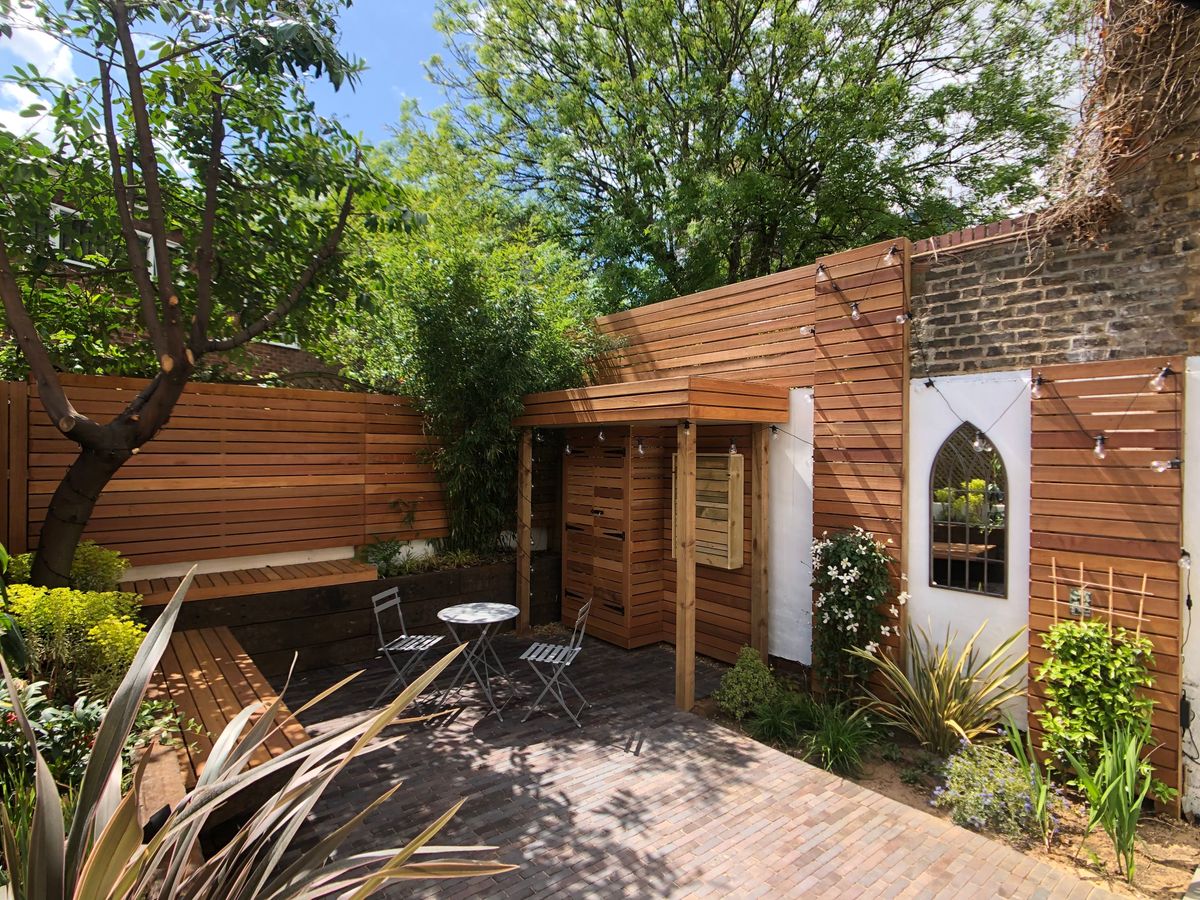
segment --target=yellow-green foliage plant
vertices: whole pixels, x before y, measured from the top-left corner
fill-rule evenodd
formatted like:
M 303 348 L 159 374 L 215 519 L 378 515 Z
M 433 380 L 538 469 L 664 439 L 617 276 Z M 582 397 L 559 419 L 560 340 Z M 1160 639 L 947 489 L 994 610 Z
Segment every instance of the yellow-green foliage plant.
M 48 682 L 47 693 L 57 701 L 72 701 L 79 692 L 87 692 L 92 699 L 107 699 L 130 663 L 146 631 L 139 619 L 141 598 L 133 593 L 81 591 L 70 588 L 48 588 L 16 583 L 8 588 L 8 608 L 23 634 L 27 652 L 29 677 Z
M 460 646 L 438 661 L 378 713 L 365 716 L 314 737 L 250 769 L 249 762 L 280 727 L 275 721 L 283 702 L 278 698 L 263 712 L 259 703 L 241 710 L 215 740 L 197 784 L 170 813 L 158 832 L 146 843 L 137 817 L 143 766 L 134 771 L 131 790 L 121 796 L 122 754 L 150 679 L 167 646 L 191 577 L 190 572 L 146 637 L 114 695 L 98 731 L 69 825 L 65 822 L 58 789 L 38 749 L 34 733 L 19 701 L 13 705 L 36 762 L 35 811 L 27 840 L 23 844 L 7 821 L 0 821 L 0 835 L 6 860 L 13 860 L 8 888 L 14 900 L 134 898 L 236 900 L 311 898 L 329 896 L 361 898 L 402 880 L 497 875 L 514 867 L 497 861 L 462 858 L 419 861 L 419 854 L 434 852 L 428 845 L 461 807 L 460 801 L 426 827 L 414 826 L 414 836 L 401 847 L 336 856 L 348 837 L 402 786 L 396 785 L 365 806 L 344 825 L 326 830 L 312 849 L 289 855 L 293 840 L 328 787 L 356 756 L 366 750 L 462 651 Z M 219 852 L 202 858 L 199 838 L 214 811 L 244 791 L 252 791 L 272 776 L 287 779 L 281 788 L 265 800 Z M 299 716 L 353 679 L 354 674 L 295 711 Z M 6 664 L 3 673 L 13 697 L 17 693 Z
M 70 586 L 78 590 L 107 592 L 116 590 L 122 577 L 131 564 L 116 550 L 106 548 L 90 540 L 84 540 L 79 543 L 74 555 L 69 576 Z M 9 583 L 25 583 L 29 581 L 34 553 L 24 553 L 11 557 L 8 578 Z
M 952 649 L 957 637 L 948 630 L 943 644 L 937 645 L 923 629 L 908 627 L 909 662 L 905 670 L 887 655 L 856 649 L 849 652 L 871 662 L 882 690 L 871 691 L 869 705 L 886 722 L 915 738 L 922 746 L 946 759 L 965 741 L 1002 737 L 1001 723 L 1004 705 L 1024 691 L 1020 676 L 1027 662 L 1027 653 L 1013 653 L 1014 646 L 1024 633 L 1023 627 L 982 657 L 977 643 L 986 625 L 985 621 L 957 654 Z

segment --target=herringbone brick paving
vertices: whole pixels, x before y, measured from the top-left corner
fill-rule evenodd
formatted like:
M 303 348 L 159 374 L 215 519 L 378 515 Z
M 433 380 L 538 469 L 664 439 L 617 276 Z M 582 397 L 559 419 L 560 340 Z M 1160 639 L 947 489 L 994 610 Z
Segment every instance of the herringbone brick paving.
M 629 653 L 590 639 L 572 674 L 592 703 L 579 730 L 562 717 L 539 712 L 521 725 L 533 681 L 515 661 L 525 643 L 505 636 L 496 645 L 526 698 L 507 707 L 503 723 L 472 704 L 472 696 L 455 720 L 435 729 L 409 725 L 404 740 L 355 761 L 325 798 L 301 838 L 308 845 L 401 779 L 406 785 L 371 819 L 349 851 L 400 845 L 461 797 L 468 802 L 437 842 L 441 844 L 487 844 L 518 870 L 492 879 L 404 884 L 390 889 L 390 896 L 519 898 L 550 897 L 804 897 L 812 898 L 1107 897 L 1107 892 L 1001 844 L 862 788 L 695 715 L 673 709 L 673 657 L 670 648 L 651 647 Z M 377 660 L 363 677 L 305 717 L 315 734 L 348 716 L 360 715 L 382 686 L 386 667 Z M 301 675 L 288 694 L 296 706 L 346 673 L 342 668 Z M 699 694 L 714 689 L 719 671 L 701 664 L 697 677 Z

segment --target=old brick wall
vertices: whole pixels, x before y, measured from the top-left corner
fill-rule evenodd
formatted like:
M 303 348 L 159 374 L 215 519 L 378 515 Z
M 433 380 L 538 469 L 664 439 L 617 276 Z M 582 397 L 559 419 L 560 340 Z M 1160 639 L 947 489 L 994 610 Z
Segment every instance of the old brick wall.
M 1041 234 L 1024 219 L 983 226 L 920 242 L 914 246 L 912 311 L 914 315 L 911 350 L 914 377 L 1033 367 L 1056 363 L 1200 353 L 1200 156 L 1192 147 L 1157 150 L 1154 158 L 1142 160 L 1120 183 L 1121 214 L 1105 228 L 1096 242 L 1078 242 L 1058 234 L 1043 244 Z

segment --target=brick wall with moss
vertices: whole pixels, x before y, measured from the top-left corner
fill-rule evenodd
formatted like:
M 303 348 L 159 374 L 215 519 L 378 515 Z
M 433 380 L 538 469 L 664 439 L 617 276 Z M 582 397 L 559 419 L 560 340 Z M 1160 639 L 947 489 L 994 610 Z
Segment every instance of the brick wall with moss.
M 1045 241 L 1028 220 L 1020 219 L 965 230 L 914 245 L 912 310 L 914 315 L 912 347 L 913 377 L 964 373 L 1106 359 L 1200 353 L 1200 156 L 1195 147 L 1160 147 L 1154 158 L 1141 160 L 1119 183 L 1120 210 L 1093 241 L 1074 240 L 1060 233 Z

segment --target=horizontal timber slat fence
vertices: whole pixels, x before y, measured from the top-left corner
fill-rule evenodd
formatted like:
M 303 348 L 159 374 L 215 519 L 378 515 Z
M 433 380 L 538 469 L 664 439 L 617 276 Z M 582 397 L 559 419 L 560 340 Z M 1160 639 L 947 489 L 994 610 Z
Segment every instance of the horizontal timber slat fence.
M 189 385 L 166 428 L 119 471 L 102 495 L 84 536 L 123 552 L 136 566 L 357 545 L 379 538 L 430 539 L 445 535 L 446 519 L 442 493 L 425 455 L 431 444 L 419 417 L 406 398 L 371 394 L 198 383 Z M 75 457 L 75 445 L 59 433 L 42 408 L 35 384 L 1 383 L 0 388 L 0 473 L 5 512 L 0 518 L 0 539 L 12 552 L 33 548 L 54 489 Z M 82 413 L 105 421 L 121 411 L 145 382 L 111 377 L 67 376 L 63 379 L 71 400 Z

